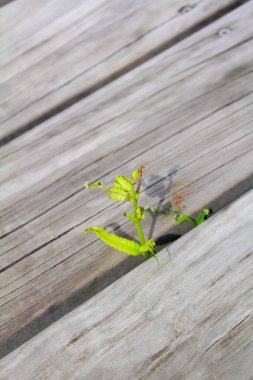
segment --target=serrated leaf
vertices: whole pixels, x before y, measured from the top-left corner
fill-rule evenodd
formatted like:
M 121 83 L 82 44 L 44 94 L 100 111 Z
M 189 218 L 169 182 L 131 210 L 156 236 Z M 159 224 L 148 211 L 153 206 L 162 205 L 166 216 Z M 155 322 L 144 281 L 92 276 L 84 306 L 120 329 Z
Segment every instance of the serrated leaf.
M 114 187 L 120 187 L 126 191 L 132 194 L 134 193 L 134 189 L 130 179 L 126 178 L 128 177 L 121 176 L 117 176 L 115 179 Z
M 119 187 L 114 186 L 110 188 L 109 189 L 108 194 L 109 198 L 113 199 L 114 200 L 122 202 L 128 200 L 128 197 L 129 195 L 127 191 Z
M 141 246 L 137 243 L 131 240 L 117 236 L 117 235 L 109 233 L 105 230 L 99 227 L 89 227 L 84 230 L 84 233 L 91 232 L 95 233 L 100 239 L 110 246 L 118 250 L 130 255 L 137 256 L 141 254 L 140 249 Z

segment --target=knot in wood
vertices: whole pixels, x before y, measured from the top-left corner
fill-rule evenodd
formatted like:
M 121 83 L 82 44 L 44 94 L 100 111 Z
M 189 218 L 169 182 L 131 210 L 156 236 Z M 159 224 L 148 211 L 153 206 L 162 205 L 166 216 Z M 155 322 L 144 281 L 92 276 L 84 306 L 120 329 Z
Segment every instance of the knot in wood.
M 223 28 L 219 30 L 218 34 L 220 37 L 224 37 L 228 35 L 231 31 L 229 28 Z
M 186 5 L 188 6 L 183 6 L 183 7 L 179 9 L 179 13 L 182 14 L 186 14 L 190 12 L 195 7 L 191 5 Z

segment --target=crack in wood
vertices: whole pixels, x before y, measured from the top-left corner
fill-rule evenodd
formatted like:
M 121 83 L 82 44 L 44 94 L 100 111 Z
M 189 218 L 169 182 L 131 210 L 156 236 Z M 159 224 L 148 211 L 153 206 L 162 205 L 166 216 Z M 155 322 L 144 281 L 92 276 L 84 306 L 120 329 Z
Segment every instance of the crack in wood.
M 234 326 L 227 332 L 221 337 L 215 340 L 211 345 L 207 347 L 203 353 L 201 354 L 201 358 L 202 357 L 209 351 L 219 343 L 225 344 L 227 343 L 232 339 L 234 335 L 238 333 L 238 327 L 239 327 L 244 324 L 244 322 L 248 320 L 250 316 L 248 313 L 240 322 L 239 322 Z

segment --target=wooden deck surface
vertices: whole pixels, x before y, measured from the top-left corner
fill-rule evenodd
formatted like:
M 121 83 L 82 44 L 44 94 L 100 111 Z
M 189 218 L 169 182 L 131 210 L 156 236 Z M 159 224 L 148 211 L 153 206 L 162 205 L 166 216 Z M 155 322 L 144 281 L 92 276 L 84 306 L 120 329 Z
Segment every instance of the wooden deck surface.
M 237 5 L 239 1 L 231 0 L 216 1 L 210 0 L 200 0 L 187 7 L 182 0 L 159 0 L 159 6 L 151 0 L 146 1 L 124 0 L 117 1 L 113 0 L 45 0 L 19 0 L 1 9 L 0 22 L 1 87 L 1 139 L 7 141 L 74 103 L 125 73 L 199 28 Z
M 3 359 L 0 365 L 0 379 L 11 380 L 18 374 L 20 380 L 47 379 L 84 379 L 95 380 L 100 378 L 104 380 L 119 379 L 161 379 L 190 380 L 216 379 L 229 380 L 252 380 L 253 368 L 252 360 L 253 344 L 252 334 L 253 324 L 253 289 L 252 285 L 253 255 L 253 190 L 227 208 L 159 253 L 160 266 L 153 260 L 149 260 L 119 280 Z
M 211 207 L 215 213 L 253 188 L 253 1 L 221 1 L 201 0 L 189 5 L 182 1 L 135 1 L 75 0 L 71 1 L 53 0 L 15 0 L 0 8 L 0 121 L 1 155 L 0 178 L 1 218 L 0 263 L 0 355 L 5 355 L 104 288 L 140 263 L 139 259 L 130 258 L 105 246 L 93 236 L 83 237 L 82 232 L 85 227 L 96 225 L 116 229 L 117 234 L 135 236 L 134 226 L 126 223 L 122 215 L 126 207 L 109 201 L 97 189 L 89 192 L 83 189 L 84 180 L 101 180 L 109 185 L 116 175 L 129 175 L 131 171 L 142 164 L 146 164 L 142 203 L 166 206 L 178 191 L 186 193 L 185 211 L 192 215 L 204 207 Z M 144 223 L 145 234 L 157 238 L 168 233 L 185 233 L 188 227 L 174 228 L 169 219 L 150 217 Z

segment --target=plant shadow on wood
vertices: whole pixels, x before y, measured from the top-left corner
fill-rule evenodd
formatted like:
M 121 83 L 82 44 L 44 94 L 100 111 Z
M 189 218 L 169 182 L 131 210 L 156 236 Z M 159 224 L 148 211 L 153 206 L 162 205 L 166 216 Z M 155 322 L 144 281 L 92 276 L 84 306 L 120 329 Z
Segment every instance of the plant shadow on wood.
M 159 210 L 164 210 L 166 214 L 166 212 L 172 208 L 172 204 L 170 198 L 171 193 L 173 186 L 173 179 L 177 172 L 176 168 L 171 169 L 166 176 L 151 175 L 148 181 L 143 180 L 144 187 L 143 192 L 151 198 L 156 200 L 155 204 L 152 200 L 152 205 Z M 108 232 L 112 232 L 121 237 L 138 242 L 135 236 L 132 236 L 125 232 L 118 223 L 115 222 L 108 224 L 104 227 Z M 177 240 L 182 235 L 173 233 L 169 233 L 164 235 L 159 236 L 156 239 L 157 252 L 164 246 Z M 164 218 L 164 216 L 160 213 L 155 214 L 151 211 L 146 211 L 149 215 L 151 219 L 151 224 L 148 235 L 148 239 L 152 239 L 154 235 L 155 227 L 159 217 Z
M 145 194 L 151 198 L 156 200 L 155 207 L 162 212 L 168 212 L 172 208 L 172 204 L 170 199 L 170 195 L 172 190 L 174 177 L 177 172 L 177 168 L 171 169 L 166 176 L 151 175 L 148 181 L 143 180 Z M 159 246 L 163 246 L 172 242 L 178 239 L 182 235 L 170 233 L 156 237 L 156 244 L 159 251 Z M 151 224 L 149 232 L 149 239 L 154 235 L 155 227 L 159 217 L 165 217 L 159 213 L 155 213 L 155 214 L 151 211 L 147 211 L 152 219 Z
M 104 227 L 108 232 L 117 234 L 119 236 L 127 239 L 132 240 L 138 243 L 138 240 L 134 237 L 130 235 L 122 229 L 119 223 L 114 222 L 109 224 L 108 224 Z

